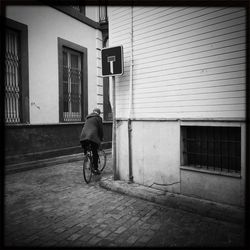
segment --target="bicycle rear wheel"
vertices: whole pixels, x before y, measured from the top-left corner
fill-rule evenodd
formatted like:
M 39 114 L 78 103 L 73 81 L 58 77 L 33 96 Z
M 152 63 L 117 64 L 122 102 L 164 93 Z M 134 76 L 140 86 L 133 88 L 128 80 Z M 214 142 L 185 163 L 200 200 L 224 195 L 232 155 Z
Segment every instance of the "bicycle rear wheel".
M 92 164 L 90 158 L 87 156 L 86 156 L 83 162 L 83 175 L 84 179 L 87 184 L 91 181 L 92 173 Z
M 99 150 L 98 153 L 99 157 L 98 162 L 98 167 L 99 171 L 103 171 L 106 165 L 106 154 L 104 150 Z

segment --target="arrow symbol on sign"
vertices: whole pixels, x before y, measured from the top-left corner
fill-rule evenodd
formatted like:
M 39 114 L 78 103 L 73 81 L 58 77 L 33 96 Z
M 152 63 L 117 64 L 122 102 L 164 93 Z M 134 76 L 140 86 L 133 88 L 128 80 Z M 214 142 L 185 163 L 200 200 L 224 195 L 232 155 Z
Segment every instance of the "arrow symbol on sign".
M 114 56 L 111 56 L 107 57 L 107 62 L 111 63 L 110 64 L 110 71 L 113 75 L 114 71 L 113 66 L 113 62 L 117 61 L 116 60 L 116 57 Z

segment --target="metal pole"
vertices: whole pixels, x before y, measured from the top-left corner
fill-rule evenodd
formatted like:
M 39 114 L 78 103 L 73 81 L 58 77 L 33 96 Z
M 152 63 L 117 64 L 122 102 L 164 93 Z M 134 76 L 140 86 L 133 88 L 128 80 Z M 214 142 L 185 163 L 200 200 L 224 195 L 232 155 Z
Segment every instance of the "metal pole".
M 130 86 L 129 101 L 128 126 L 128 149 L 129 167 L 129 182 L 127 183 L 133 183 L 133 177 L 132 158 L 132 148 L 131 135 L 132 131 L 131 122 L 132 106 L 133 90 L 133 6 L 131 6 L 131 42 L 130 61 Z
M 133 177 L 132 158 L 132 145 L 131 138 L 132 128 L 131 123 L 132 107 L 133 89 L 133 4 L 131 7 L 131 42 L 130 61 L 130 87 L 129 100 L 128 127 L 128 149 L 129 167 L 129 182 L 127 183 L 133 183 Z
M 114 180 L 118 180 L 119 179 L 118 174 L 116 163 L 116 112 L 115 89 L 115 76 L 113 76 L 111 77 L 112 81 L 112 89 L 113 113 L 113 125 L 112 142 L 112 160 L 113 166 Z

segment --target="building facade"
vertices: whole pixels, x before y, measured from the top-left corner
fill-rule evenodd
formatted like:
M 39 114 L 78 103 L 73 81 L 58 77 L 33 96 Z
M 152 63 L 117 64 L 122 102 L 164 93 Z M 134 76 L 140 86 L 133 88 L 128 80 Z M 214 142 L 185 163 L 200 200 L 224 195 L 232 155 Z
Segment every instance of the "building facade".
M 115 77 L 116 95 L 116 113 L 117 125 L 116 130 L 117 144 L 116 164 L 118 177 L 122 180 L 132 180 L 136 183 L 176 193 L 231 205 L 245 207 L 246 166 L 246 38 L 247 26 L 246 21 L 247 11 L 244 6 L 192 6 L 108 6 L 109 24 L 109 47 L 122 45 L 124 53 L 124 75 Z
M 100 52 L 107 37 L 107 16 L 103 10 L 103 6 L 81 6 L 23 5 L 7 5 L 5 11 L 6 22 L 5 37 L 5 158 L 6 164 L 11 164 L 25 160 L 35 160 L 50 157 L 81 152 L 79 137 L 86 115 L 96 107 L 100 108 L 104 118 L 103 106 L 104 100 L 103 79 L 100 75 Z M 104 129 L 105 133 L 104 148 L 111 147 L 112 122 L 104 120 Z

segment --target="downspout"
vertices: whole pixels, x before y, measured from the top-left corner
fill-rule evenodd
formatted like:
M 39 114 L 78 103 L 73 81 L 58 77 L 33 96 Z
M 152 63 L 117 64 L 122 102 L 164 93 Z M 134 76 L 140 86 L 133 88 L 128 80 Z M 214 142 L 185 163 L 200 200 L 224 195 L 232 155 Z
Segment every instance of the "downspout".
M 129 167 L 129 183 L 133 183 L 133 177 L 132 160 L 132 147 L 131 138 L 132 128 L 131 123 L 132 105 L 132 98 L 133 94 L 132 90 L 133 86 L 133 3 L 131 6 L 131 42 L 130 61 L 130 84 L 129 101 L 128 120 L 128 149 Z

